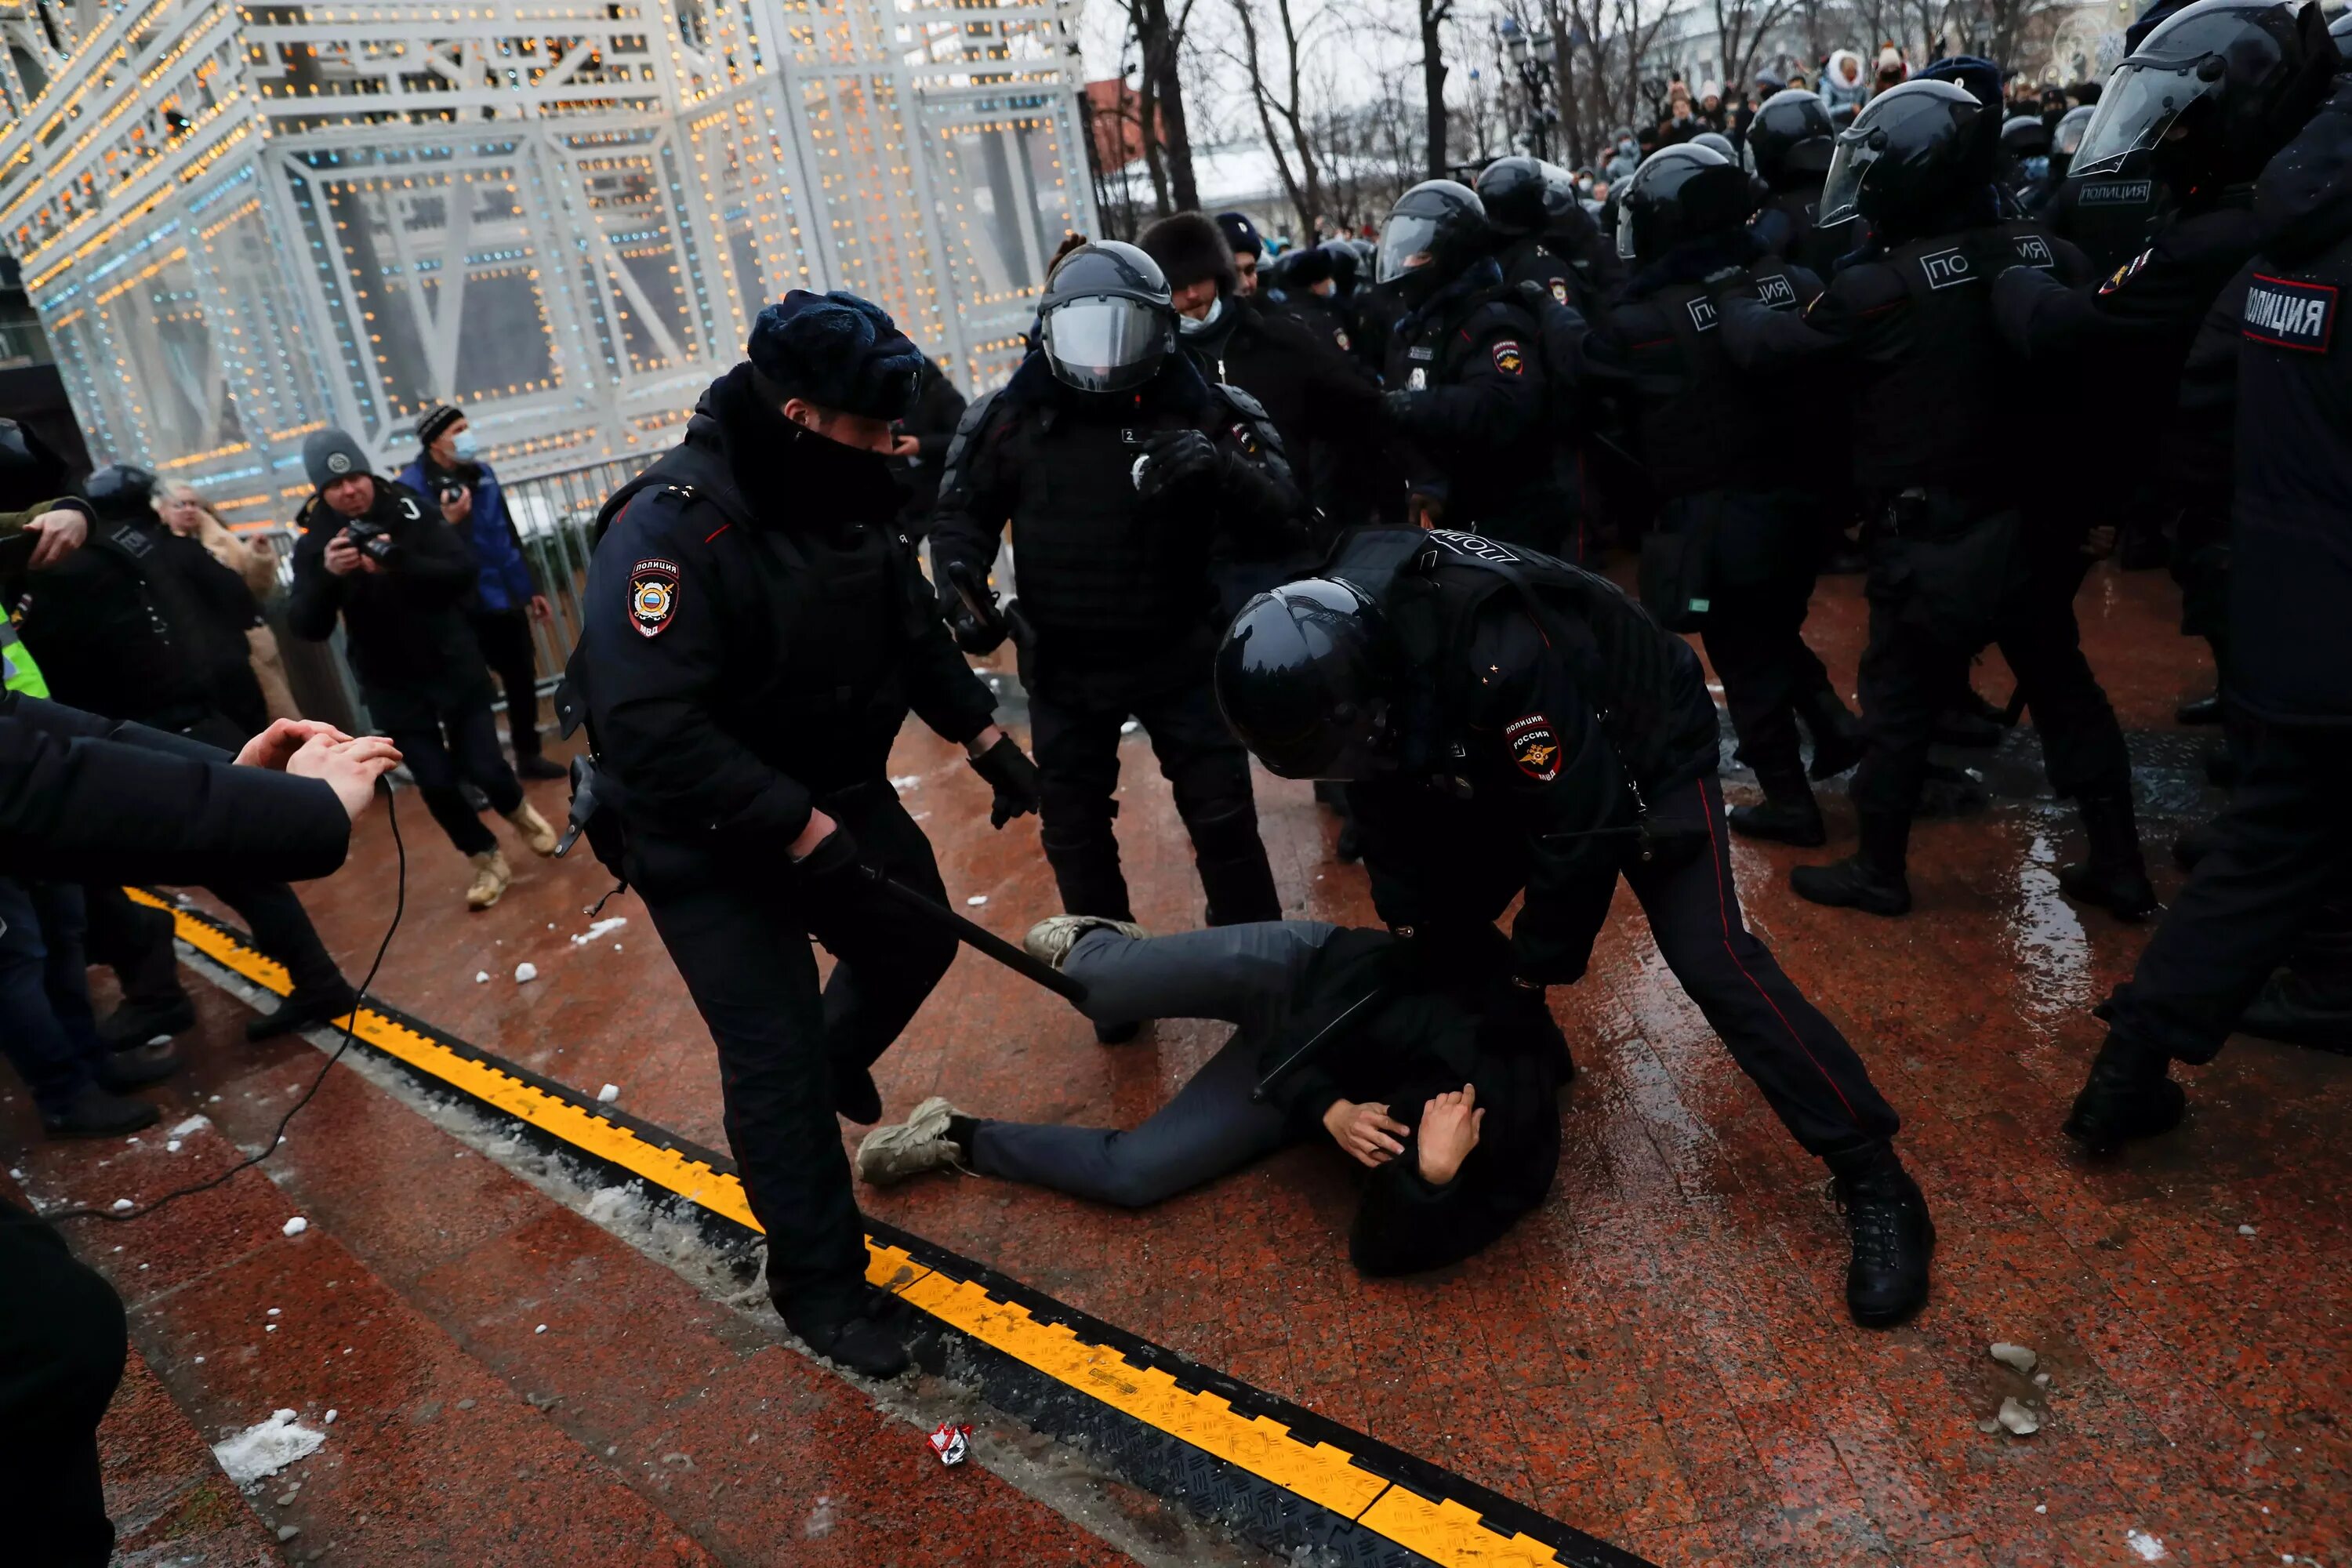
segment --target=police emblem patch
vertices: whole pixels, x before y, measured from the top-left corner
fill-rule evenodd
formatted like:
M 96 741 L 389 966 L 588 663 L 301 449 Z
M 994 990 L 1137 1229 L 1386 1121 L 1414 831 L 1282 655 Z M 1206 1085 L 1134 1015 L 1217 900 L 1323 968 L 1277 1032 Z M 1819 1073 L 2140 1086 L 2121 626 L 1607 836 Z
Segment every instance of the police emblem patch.
M 1569 302 L 1569 289 L 1564 279 L 1555 278 L 1549 280 L 1549 289 L 1559 303 L 1566 306 Z
M 2152 249 L 2147 249 L 2121 265 L 2099 286 L 2098 293 L 2103 296 L 2111 294 L 2123 286 L 2146 265 L 2152 256 Z
M 1492 349 L 1493 362 L 1498 371 L 1510 375 L 1523 374 L 1524 360 L 1520 346 L 1516 341 L 1505 340 L 1496 342 Z
M 1411 369 L 1407 381 L 1407 390 L 1418 391 L 1427 389 L 1427 371 L 1425 367 L 1415 366 Z
M 679 568 L 672 562 L 657 558 L 638 562 L 631 573 L 630 606 L 633 624 L 642 636 L 651 637 L 660 633 L 673 618 L 677 600 Z
M 1546 716 L 1537 712 L 1516 720 L 1505 728 L 1505 740 L 1514 762 L 1522 773 L 1539 783 L 1549 784 L 1558 777 L 1560 768 L 1560 746 L 1556 733 Z
M 2254 273 L 2248 287 L 2242 314 L 2242 334 L 2248 340 L 2273 346 L 2325 354 L 2331 348 L 2338 291 L 2336 286 Z
M 1334 330 L 1334 339 L 1337 345 L 1342 352 L 1351 352 L 1351 342 L 1348 333 L 1343 330 Z

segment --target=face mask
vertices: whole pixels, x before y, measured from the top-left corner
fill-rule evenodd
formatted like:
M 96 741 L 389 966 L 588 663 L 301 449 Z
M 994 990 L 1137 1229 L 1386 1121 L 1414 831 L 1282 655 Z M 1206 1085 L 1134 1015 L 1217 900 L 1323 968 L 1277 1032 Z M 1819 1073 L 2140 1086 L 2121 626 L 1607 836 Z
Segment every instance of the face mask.
M 1213 299 L 1205 317 L 1196 320 L 1187 317 L 1180 317 L 1178 323 L 1180 332 L 1186 336 L 1196 335 L 1208 330 L 1219 321 L 1223 313 L 1223 297 L 1220 295 Z
M 470 429 L 459 432 L 452 437 L 451 449 L 454 457 L 460 460 L 472 460 L 479 452 L 479 442 Z

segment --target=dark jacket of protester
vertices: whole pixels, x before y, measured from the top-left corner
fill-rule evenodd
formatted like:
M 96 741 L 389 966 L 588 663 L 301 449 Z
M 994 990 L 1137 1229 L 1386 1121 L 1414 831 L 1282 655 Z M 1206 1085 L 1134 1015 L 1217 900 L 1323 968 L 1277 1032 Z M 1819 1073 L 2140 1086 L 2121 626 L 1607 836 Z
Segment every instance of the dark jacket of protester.
M 986 574 L 1008 523 L 1018 565 L 1022 608 L 1037 633 L 1034 647 L 1023 649 L 1023 678 L 1057 701 L 1082 707 L 1113 704 L 1203 679 L 1221 626 L 1210 566 L 1218 557 L 1280 557 L 1297 546 L 1304 505 L 1272 425 L 1252 401 L 1210 384 L 1184 354 L 1171 355 L 1152 380 L 1132 394 L 1082 394 L 1061 384 L 1041 352 L 1031 353 L 1004 388 L 972 406 L 950 460 L 931 537 L 940 570 L 961 562 Z M 1131 475 L 1144 442 L 1160 434 L 1190 429 L 1206 434 L 1223 455 L 1252 470 L 1255 481 L 1237 489 L 1198 484 L 1142 502 Z
M 375 723 L 386 731 L 435 728 L 441 715 L 493 700 L 489 679 L 475 634 L 464 613 L 476 592 L 479 574 L 476 557 L 463 532 L 445 523 L 435 503 L 397 481 L 376 478 L 374 500 L 364 520 L 383 531 L 391 546 L 383 565 L 373 574 L 359 569 L 338 578 L 322 564 L 326 546 L 352 522 L 315 494 L 297 518 L 303 533 L 295 547 L 288 617 L 294 633 L 312 641 L 326 641 L 341 617 L 351 661 Z
M 218 714 L 247 736 L 266 726 L 268 714 L 250 665 L 246 632 L 263 620 L 244 578 L 216 561 L 195 538 L 182 539 L 164 527 L 142 496 L 127 510 L 97 510 L 84 546 L 50 569 L 31 575 L 19 635 L 40 664 L 55 699 L 113 719 L 138 721 L 163 730 L 184 730 Z
M 928 532 L 936 506 L 949 447 L 968 406 L 966 398 L 935 363 L 926 359 L 913 409 L 895 426 L 898 434 L 914 437 L 919 444 L 917 453 L 895 465 L 908 493 L 899 515 L 900 526 L 911 542 L 919 544 Z
M 990 723 L 995 700 L 950 642 L 908 544 L 894 525 L 900 497 L 887 470 L 866 455 L 799 429 L 755 393 L 751 365 L 742 363 L 712 384 L 698 402 L 684 439 L 610 501 L 590 574 L 589 605 L 630 604 L 633 623 L 591 615 L 571 669 L 587 691 L 598 758 L 621 789 L 631 827 L 632 878 L 654 891 L 713 877 L 771 880 L 821 795 L 877 781 L 909 709 L 948 741 L 967 742 Z
M 1319 950 L 1300 985 L 1298 1004 L 1287 1026 L 1266 1042 L 1260 1058 L 1261 1077 L 1272 1075 L 1328 1025 L 1374 990 L 1386 994 L 1358 1020 L 1345 1025 L 1312 1056 L 1272 1079 L 1266 1098 L 1285 1111 L 1301 1138 L 1325 1138 L 1321 1120 L 1336 1100 L 1386 1104 L 1394 1119 L 1414 1128 L 1429 1098 L 1472 1084 L 1486 1114 L 1477 1144 L 1448 1184 L 1433 1185 L 1419 1171 L 1417 1138 L 1407 1137 L 1404 1152 L 1370 1172 L 1350 1237 L 1351 1258 L 1367 1274 L 1402 1274 L 1440 1267 L 1480 1251 L 1545 1199 L 1555 1175 L 1559 1152 L 1559 1055 L 1550 1038 L 1485 1014 L 1479 984 L 1431 961 L 1412 943 L 1378 931 L 1352 930 L 1338 932 Z
M 254 877 L 257 866 L 273 877 L 298 879 L 327 876 L 342 863 L 348 846 L 350 820 L 335 793 L 322 783 L 262 768 L 232 766 L 227 754 L 196 741 L 14 693 L 0 693 L 0 875 L 34 879 L 202 885 Z
M 471 490 L 471 509 L 463 525 L 478 567 L 472 607 L 490 615 L 524 612 L 537 592 L 518 529 L 511 517 L 494 470 L 488 464 L 462 460 L 451 468 L 443 468 L 427 451 L 405 467 L 397 477 L 398 482 L 436 506 L 432 515 L 438 517 L 437 500 L 453 485 Z
M 2248 272 L 2241 319 L 2234 533 L 2229 603 L 2231 651 L 2226 673 L 2229 698 L 2260 719 L 2281 725 L 2352 725 L 2352 634 L 2344 609 L 2352 603 L 2352 330 L 2343 320 L 2346 295 L 2352 292 L 2352 85 L 2340 78 L 2334 97 L 2264 171 L 2256 185 L 2255 214 L 2268 237 Z

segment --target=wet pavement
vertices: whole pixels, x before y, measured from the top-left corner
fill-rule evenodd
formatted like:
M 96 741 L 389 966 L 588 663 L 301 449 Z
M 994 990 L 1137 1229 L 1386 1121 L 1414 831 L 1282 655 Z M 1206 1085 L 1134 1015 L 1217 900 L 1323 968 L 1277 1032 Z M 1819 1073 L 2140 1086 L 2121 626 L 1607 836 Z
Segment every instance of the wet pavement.
M 1893 922 L 1805 906 L 1785 889 L 1787 869 L 1824 854 L 1742 843 L 1734 853 L 1749 919 L 1795 980 L 1851 1035 L 1906 1123 L 1900 1145 L 1937 1209 L 1937 1294 L 1914 1325 L 1872 1335 L 1843 1316 L 1843 1231 L 1822 1183 L 1663 969 L 1632 899 L 1621 897 L 1584 982 L 1552 993 L 1581 1072 L 1563 1103 L 1563 1165 L 1549 1205 L 1477 1259 L 1411 1281 L 1360 1280 L 1344 1260 L 1352 1169 L 1332 1150 L 1308 1146 L 1138 1215 L 978 1179 L 940 1177 L 861 1197 L 870 1211 L 1104 1319 L 1366 1431 L 1662 1564 L 2352 1563 L 2352 1226 L 2342 1205 L 2352 1065 L 2245 1038 L 2189 1079 L 2194 1111 L 2179 1134 L 2103 1168 L 2074 1156 L 2056 1126 L 2100 1035 L 2090 1010 L 2129 969 L 2146 933 L 2066 903 L 2053 879 L 2080 834 L 2042 787 L 2030 734 L 1991 753 L 1947 753 L 1984 773 L 1993 808 L 1916 833 L 1913 916 Z M 467 914 L 464 865 L 408 795 L 409 910 L 377 984 L 387 1002 L 508 1058 L 706 1143 L 725 1144 L 709 1040 L 632 894 L 604 906 L 629 923 L 578 943 L 604 880 L 593 864 L 517 860 L 517 881 L 497 910 Z M 294 1124 L 297 1190 L 368 1193 L 325 1237 L 419 1324 L 404 1397 L 453 1406 L 462 1380 L 539 1349 L 499 1311 L 554 1288 L 529 1270 L 601 1253 L 593 1231 L 443 1155 L 382 1180 L 326 1095 Z M 987 1115 L 1106 1125 L 1139 1121 L 1223 1042 L 1224 1026 L 1164 1023 L 1108 1049 L 1059 1001 L 968 951 L 876 1073 L 891 1118 L 934 1092 Z M 676 1520 L 649 1485 L 573 1462 L 581 1444 L 660 1423 L 523 1405 L 465 1441 L 492 1495 L 450 1494 L 442 1524 L 454 1549 L 487 1509 L 574 1519 L 634 1561 L 765 1560 L 754 1525 Z M 2176 730 L 2171 709 L 2211 684 L 2162 574 L 2097 572 L 2081 599 L 2087 647 L 2131 735 L 2158 891 L 2179 886 L 2164 849 L 2173 829 L 2213 802 L 2200 782 L 2205 732 Z M 891 767 L 967 913 L 1011 939 L 1056 906 L 1031 819 L 989 831 L 986 791 L 952 748 L 910 730 Z M 597 1332 L 713 1337 L 707 1357 L 625 1359 L 661 1408 L 740 1404 L 781 1352 L 706 1327 L 696 1292 L 629 1274 L 629 1289 L 568 1287 L 596 1302 Z M 144 1331 L 176 1397 L 177 1341 L 264 1295 L 323 1304 L 336 1268 L 273 1233 L 229 1268 L 154 1239 L 147 1274 L 177 1268 Z M 1169 796 L 1140 733 L 1129 741 L 1119 829 L 1139 918 L 1159 930 L 1196 924 L 1202 900 Z M 1362 872 L 1331 859 L 1334 825 L 1306 787 L 1260 776 L 1259 809 L 1286 909 L 1304 917 L 1371 923 Z M 344 873 L 303 896 L 355 978 L 390 918 L 391 837 L 376 811 Z M 317 1060 L 300 1047 L 252 1055 L 225 1038 L 237 1008 L 213 996 L 205 1082 L 266 1098 Z M 1858 578 L 1825 582 L 1809 634 L 1849 693 L 1862 624 Z M 569 1422 L 530 1499 L 498 1495 L 499 1464 Z M 233 1194 L 287 1201 L 251 1175 L 210 1196 L 205 1227 L 236 1224 Z M 2040 1413 L 2033 1436 L 1979 1430 L 2009 1396 Z M 1001 1512 L 972 1522 L 1015 1539 L 1039 1510 L 1007 1489 Z M 1990 1341 L 2032 1346 L 2045 1386 L 1990 1359 Z M 75 1184 L 82 1152 L 40 1152 L 43 1179 Z M 1851 807 L 1831 793 L 1832 854 L 1852 845 Z M 384 1139 L 405 1110 L 356 1084 Z M 1990 655 L 1976 683 L 1998 704 L 2011 682 Z M 207 1440 L 234 1401 L 194 1398 Z M 0 1139 L 23 1133 L 22 1096 L 0 1116 Z M 444 1375 L 435 1336 L 467 1352 Z M 800 1363 L 793 1397 L 824 1396 Z M 532 792 L 552 816 L 561 785 Z

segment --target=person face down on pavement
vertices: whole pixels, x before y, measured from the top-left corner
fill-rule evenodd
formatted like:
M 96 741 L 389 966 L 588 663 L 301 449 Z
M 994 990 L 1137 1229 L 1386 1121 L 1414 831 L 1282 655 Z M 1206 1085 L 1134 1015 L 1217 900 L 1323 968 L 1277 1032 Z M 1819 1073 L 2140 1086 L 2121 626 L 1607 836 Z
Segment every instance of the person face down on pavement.
M 871 1123 L 882 1110 L 870 1071 L 952 962 L 955 941 L 874 884 L 877 873 L 942 906 L 946 896 L 929 842 L 887 783 L 887 755 L 910 710 L 943 739 L 962 744 L 995 795 L 995 823 L 1035 808 L 1034 769 L 992 720 L 993 696 L 952 647 L 898 518 L 902 500 L 886 454 L 918 384 L 920 353 L 880 309 L 852 295 L 793 291 L 758 316 L 746 357 L 707 389 L 682 441 L 605 503 L 584 594 L 583 638 L 569 665 L 560 710 L 586 715 L 595 771 L 583 830 L 600 858 L 637 889 L 718 1047 L 727 1133 L 767 1244 L 768 1289 L 788 1324 L 816 1352 L 877 1376 L 907 1364 L 902 1321 L 864 1281 L 866 1247 L 835 1116 Z M 838 961 L 821 989 L 812 944 L 819 941 Z
M 1067 912 L 1131 918 L 1116 833 L 1121 725 L 1133 717 L 1149 734 L 1192 844 L 1212 925 L 1277 919 L 1281 909 L 1258 830 L 1246 754 L 1216 717 L 1208 670 L 1221 621 L 1217 586 L 1224 563 L 1291 559 L 1307 540 L 1303 502 L 1273 421 L 1245 391 L 1208 381 L 1181 347 L 1169 279 L 1148 252 L 1122 242 L 1095 242 L 1066 251 L 1044 291 L 1035 346 L 1005 386 L 972 405 L 950 449 L 930 539 L 940 608 L 965 650 L 983 655 L 1014 636 L 1042 778 L 1041 840 Z M 1022 595 L 1000 618 L 975 602 L 1009 527 Z
M 1307 921 L 1263 922 L 1150 937 L 1132 924 L 1063 915 L 1033 929 L 1028 949 L 1087 987 L 1087 1011 L 1106 1021 L 1138 1016 L 1217 1018 L 1237 1026 L 1228 1042 L 1158 1111 L 1135 1129 L 1116 1130 L 977 1120 L 942 1098 L 925 1101 L 906 1124 L 876 1130 L 858 1150 L 857 1173 L 877 1185 L 951 1166 L 1129 1208 L 1146 1206 L 1231 1172 L 1292 1141 L 1327 1141 L 1370 1171 L 1349 1238 L 1350 1258 L 1366 1274 L 1401 1274 L 1437 1267 L 1475 1253 L 1544 1199 L 1557 1168 L 1562 1058 L 1555 1036 L 1517 1017 L 1486 1015 L 1475 979 L 1427 963 L 1417 946 L 1388 933 Z
M 1639 899 L 1663 958 L 1793 1135 L 1835 1173 L 1853 1232 L 1848 1307 L 1864 1324 L 1897 1322 L 1925 1300 L 1933 1234 L 1924 1201 L 1890 1145 L 1898 1122 L 1850 1045 L 1792 984 L 1740 918 L 1722 822 L 1716 717 L 1696 655 L 1605 579 L 1486 538 L 1447 531 L 1364 531 L 1340 548 L 1320 575 L 1264 595 L 1236 622 L 1218 653 L 1216 689 L 1228 720 L 1265 766 L 1284 777 L 1346 779 L 1380 917 L 1437 963 L 1480 979 L 1488 1017 L 1512 1017 L 1559 1042 L 1543 989 L 1581 978 L 1621 876 Z M 1515 897 L 1524 900 L 1506 944 L 1493 924 Z

